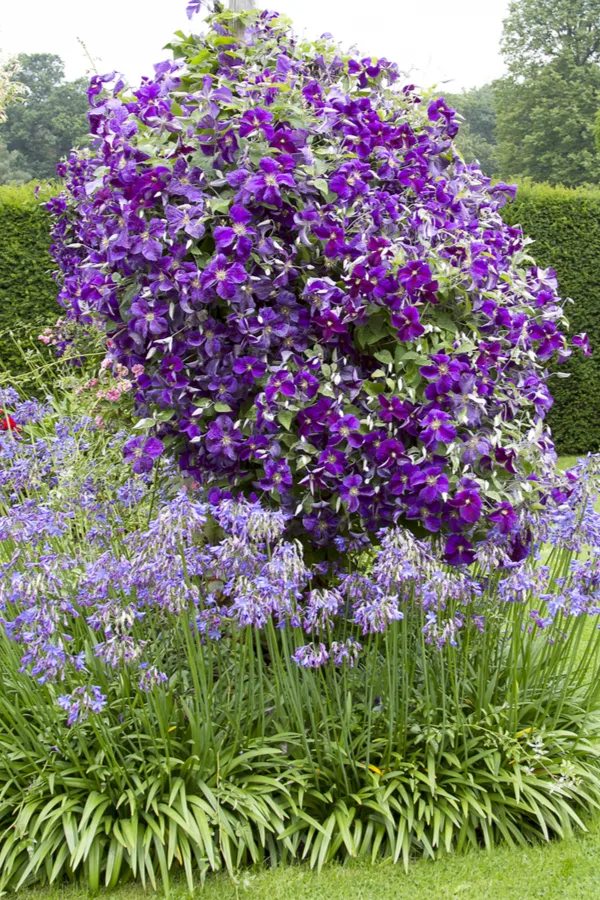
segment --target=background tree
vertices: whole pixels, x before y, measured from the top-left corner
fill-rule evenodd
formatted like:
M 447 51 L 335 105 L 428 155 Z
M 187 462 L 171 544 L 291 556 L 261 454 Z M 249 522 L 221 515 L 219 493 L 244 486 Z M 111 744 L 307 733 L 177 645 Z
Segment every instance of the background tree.
M 494 83 L 494 100 L 496 111 L 497 156 L 500 174 L 505 178 L 524 177 L 573 187 L 600 180 L 600 159 L 595 142 L 594 127 L 596 112 L 600 104 L 600 0 L 512 0 L 504 27 L 501 47 L 510 75 Z
M 490 84 L 464 91 L 458 94 L 442 93 L 450 106 L 456 108 L 464 120 L 460 125 L 460 130 L 456 140 L 457 146 L 467 161 L 478 160 L 485 174 L 492 176 L 498 169 L 496 147 L 496 112 L 494 104 L 494 89 Z
M 501 50 L 512 74 L 521 75 L 527 70 L 545 65 L 559 58 L 569 59 L 575 66 L 583 66 L 600 61 L 600 0 L 510 0 L 508 16 L 504 23 Z
M 18 151 L 9 151 L 5 145 L 0 142 L 0 185 L 13 184 L 21 184 L 27 181 L 31 180 L 32 176 L 27 170 Z
M 87 82 L 84 78 L 71 82 L 64 81 L 64 65 L 60 57 L 52 54 L 21 54 L 18 59 L 20 65 L 19 80 L 30 90 L 24 102 L 13 106 L 7 112 L 6 120 L 0 127 L 0 141 L 8 150 L 19 152 L 20 166 L 26 170 L 32 178 L 47 179 L 55 177 L 57 163 L 75 146 L 85 145 L 88 128 L 86 112 L 88 105 L 86 94 Z
M 6 109 L 9 104 L 21 98 L 27 93 L 27 89 L 23 83 L 18 80 L 16 76 L 20 68 L 18 61 L 14 58 L 4 62 L 0 62 L 0 123 L 6 121 Z
M 495 83 L 494 93 L 497 115 L 498 146 L 496 151 L 500 172 L 504 178 L 529 177 L 535 181 L 574 187 L 598 182 L 600 178 L 600 158 L 596 147 L 594 122 L 600 95 L 600 69 L 595 63 L 579 67 L 564 58 L 546 65 L 525 79 L 510 76 Z
M 12 59 L 0 64 L 0 123 L 5 122 L 7 115 L 6 110 L 9 104 L 22 99 L 29 92 L 24 84 L 16 79 L 20 68 L 17 60 Z M 9 151 L 0 140 L 0 185 L 19 183 L 29 179 L 29 175 L 22 166 L 22 161 L 17 151 Z

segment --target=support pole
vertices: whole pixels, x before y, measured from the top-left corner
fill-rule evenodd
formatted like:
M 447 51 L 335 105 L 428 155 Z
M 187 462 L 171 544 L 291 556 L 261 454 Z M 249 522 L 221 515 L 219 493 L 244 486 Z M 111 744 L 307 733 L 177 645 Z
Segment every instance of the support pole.
M 255 8 L 255 4 L 254 0 L 229 0 L 229 9 L 234 12 L 243 12 Z M 236 34 L 238 38 L 242 39 L 244 34 L 244 30 L 240 23 L 240 25 L 236 26 Z

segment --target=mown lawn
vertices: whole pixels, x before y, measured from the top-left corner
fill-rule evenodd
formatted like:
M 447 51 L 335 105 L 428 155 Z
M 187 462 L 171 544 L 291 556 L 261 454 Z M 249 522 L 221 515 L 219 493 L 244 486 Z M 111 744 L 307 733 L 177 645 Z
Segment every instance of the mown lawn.
M 298 865 L 274 871 L 250 871 L 240 875 L 236 884 L 226 875 L 209 877 L 204 890 L 196 893 L 198 900 L 366 900 L 435 900 L 439 898 L 460 898 L 464 900 L 579 900 L 600 898 L 600 821 L 591 827 L 589 834 L 574 836 L 560 842 L 518 850 L 502 847 L 489 854 L 483 851 L 432 862 L 416 861 L 406 874 L 402 866 L 383 863 L 373 866 L 355 863 L 344 866 L 330 866 L 318 874 L 307 867 Z M 84 900 L 88 892 L 65 888 L 31 891 L 18 895 L 24 900 Z M 143 900 L 147 896 L 139 886 L 129 886 L 107 894 L 113 900 Z M 172 892 L 173 900 L 182 900 L 190 894 L 182 881 Z

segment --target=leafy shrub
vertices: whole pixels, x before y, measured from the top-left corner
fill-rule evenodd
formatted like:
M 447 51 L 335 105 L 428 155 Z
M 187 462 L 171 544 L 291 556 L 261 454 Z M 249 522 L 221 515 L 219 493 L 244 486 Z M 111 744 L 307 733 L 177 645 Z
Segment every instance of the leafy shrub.
M 434 550 L 400 527 L 385 532 L 379 552 L 350 551 L 350 569 L 325 575 L 322 564 L 308 565 L 297 542 L 286 540 L 284 514 L 246 501 L 221 500 L 212 506 L 181 480 L 160 446 L 137 477 L 122 461 L 122 446 L 134 447 L 132 468 L 143 458 L 148 439 L 131 431 L 132 411 L 126 373 L 101 367 L 102 387 L 70 373 L 50 403 L 23 401 L 11 387 L 1 389 L 0 439 L 0 889 L 76 878 L 93 889 L 132 877 L 153 885 L 183 869 L 191 888 L 210 871 L 263 860 L 273 863 L 304 858 L 317 867 L 336 857 L 411 859 L 504 840 L 515 844 L 567 834 L 600 799 L 597 733 L 598 585 L 600 581 L 600 522 L 592 507 L 598 491 L 598 459 L 546 489 L 552 500 L 526 524 L 552 550 L 544 567 L 533 559 L 505 568 L 509 541 L 496 538 L 479 548 L 477 565 L 461 572 L 444 565 Z
M 0 187 L 0 333 L 2 337 L 2 348 L 0 352 L 0 361 L 2 368 L 20 372 L 24 369 L 22 357 L 17 346 L 5 332 L 12 331 L 17 339 L 23 341 L 38 334 L 41 327 L 55 320 L 60 310 L 56 300 L 58 290 L 51 276 L 52 262 L 49 254 L 50 238 L 49 216 L 40 202 L 50 194 L 48 189 L 38 199 L 34 193 L 34 184 L 16 187 L 8 186 Z
M 568 352 L 560 329 L 563 318 L 553 275 L 530 265 L 520 230 L 504 225 L 499 212 L 511 188 L 491 185 L 476 167 L 465 165 L 453 149 L 455 116 L 442 100 L 423 103 L 410 87 L 397 90 L 398 68 L 385 60 L 348 58 L 326 39 L 310 45 L 297 40 L 275 14 L 248 14 L 245 42 L 231 37 L 231 13 L 215 17 L 207 37 L 182 36 L 172 45 L 177 61 L 156 66 L 155 76 L 132 93 L 99 77 L 92 82 L 90 122 L 97 142 L 95 156 L 74 156 L 65 168 L 68 191 L 49 205 L 56 217 L 54 250 L 63 278 L 61 301 L 78 319 L 98 318 L 106 325 L 114 358 L 126 366 L 144 366 L 136 394 L 144 420 L 180 451 L 182 468 L 207 484 L 264 495 L 295 516 L 288 529 L 327 547 L 335 535 L 377 529 L 401 519 L 426 532 L 445 532 L 447 560 L 458 563 L 474 559 L 473 541 L 509 517 L 518 554 L 524 540 L 517 514 L 535 490 L 535 480 L 553 454 L 543 420 L 551 401 L 546 385 L 546 362 Z
M 573 190 L 545 185 L 521 185 L 514 203 L 503 208 L 503 218 L 512 225 L 518 223 L 535 239 L 534 251 L 541 264 L 557 269 L 561 293 L 575 302 L 567 310 L 574 331 L 584 330 L 589 333 L 592 350 L 600 348 L 600 279 L 597 262 L 600 252 L 600 193 L 596 188 Z M 589 359 L 575 356 L 560 368 L 571 377 L 564 379 L 554 375 L 550 382 L 555 405 L 548 416 L 554 439 L 561 453 L 578 454 L 597 451 L 600 447 L 600 399 L 598 389 L 600 382 L 600 359 L 595 351 Z

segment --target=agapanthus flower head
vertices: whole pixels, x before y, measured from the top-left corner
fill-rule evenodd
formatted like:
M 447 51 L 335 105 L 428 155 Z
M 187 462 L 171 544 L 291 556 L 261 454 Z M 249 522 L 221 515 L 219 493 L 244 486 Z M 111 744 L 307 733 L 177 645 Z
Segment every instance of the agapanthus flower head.
M 5 411 L 10 408 L 15 406 L 19 402 L 20 398 L 19 394 L 15 388 L 9 386 L 9 387 L 0 388 L 0 410 Z
M 312 643 L 298 647 L 292 655 L 292 659 L 299 667 L 318 669 L 329 661 L 330 654 L 323 642 L 316 644 Z
M 252 503 L 245 500 L 224 499 L 213 508 L 213 514 L 221 526 L 228 533 L 258 544 L 272 544 L 283 536 L 286 525 L 286 518 L 281 511 L 270 510 L 256 502 Z
M 90 712 L 97 714 L 101 712 L 106 703 L 106 697 L 96 685 L 89 688 L 82 686 L 74 690 L 72 694 L 68 695 L 61 695 L 58 699 L 58 705 L 68 713 L 67 722 L 67 726 L 72 726 L 79 722 L 85 721 L 89 716 Z
M 139 689 L 145 692 L 149 692 L 167 682 L 168 679 L 166 674 L 162 672 L 155 666 L 149 666 L 143 662 L 140 666 L 141 674 L 139 682 Z

